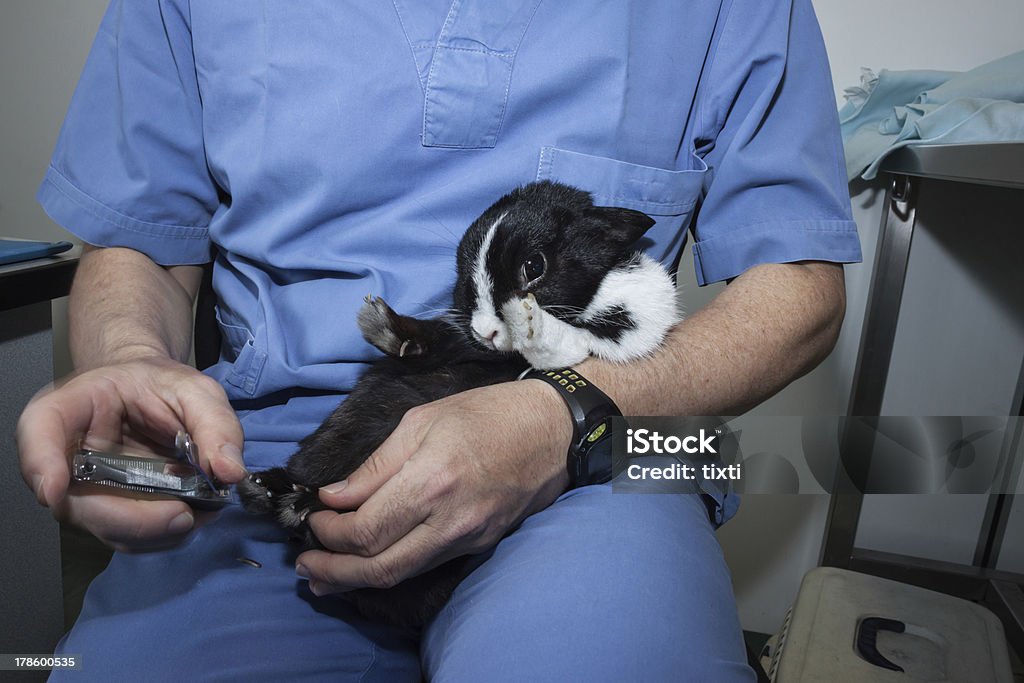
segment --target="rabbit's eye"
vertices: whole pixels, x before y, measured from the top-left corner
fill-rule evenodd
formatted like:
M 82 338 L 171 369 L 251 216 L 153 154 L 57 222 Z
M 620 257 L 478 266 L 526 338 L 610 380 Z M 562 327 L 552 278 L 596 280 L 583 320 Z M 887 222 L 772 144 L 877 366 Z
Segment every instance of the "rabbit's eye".
M 545 257 L 540 252 L 531 256 L 525 260 L 522 266 L 522 274 L 524 283 L 528 285 L 539 279 L 545 273 L 546 267 L 546 262 Z

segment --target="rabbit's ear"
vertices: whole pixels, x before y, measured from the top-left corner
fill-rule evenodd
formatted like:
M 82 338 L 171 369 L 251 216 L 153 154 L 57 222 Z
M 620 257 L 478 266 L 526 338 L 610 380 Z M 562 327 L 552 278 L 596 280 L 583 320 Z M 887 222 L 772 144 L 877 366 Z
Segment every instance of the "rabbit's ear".
M 636 242 L 649 229 L 655 224 L 655 220 L 643 212 L 626 208 L 614 207 L 595 207 L 588 212 L 601 223 L 601 234 L 603 238 L 619 246 L 629 246 Z

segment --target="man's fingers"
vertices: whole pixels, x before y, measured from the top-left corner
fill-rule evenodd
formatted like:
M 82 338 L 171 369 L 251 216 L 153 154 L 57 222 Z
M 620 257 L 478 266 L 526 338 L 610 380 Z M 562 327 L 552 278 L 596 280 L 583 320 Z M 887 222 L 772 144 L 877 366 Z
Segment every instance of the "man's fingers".
M 341 553 L 349 553 L 366 557 L 379 554 L 414 529 L 430 515 L 429 502 L 400 475 L 386 483 L 354 512 L 338 513 L 326 511 L 310 515 L 309 523 L 315 535 L 327 549 Z
M 224 483 L 236 483 L 248 475 L 242 460 L 243 431 L 222 387 L 209 377 L 200 375 L 184 389 L 179 399 L 185 424 L 198 449 L 202 462 L 217 479 Z
M 317 595 L 363 588 L 389 588 L 413 575 L 434 567 L 449 559 L 443 552 L 443 545 L 439 540 L 437 530 L 426 524 L 420 524 L 398 542 L 383 552 L 372 557 L 333 553 L 319 550 L 308 551 L 298 556 L 296 568 L 298 576 L 311 579 L 311 588 Z
M 20 417 L 16 431 L 16 439 L 20 454 L 20 467 L 23 478 L 35 494 L 40 504 L 48 506 L 50 500 L 55 500 L 62 496 L 70 478 L 67 462 L 67 446 L 63 428 L 63 421 L 56 407 L 50 404 L 36 403 L 28 406 Z
M 16 438 L 20 455 L 20 464 L 23 477 L 35 493 L 41 504 L 48 505 L 64 496 L 70 479 L 69 456 L 77 441 L 84 438 L 93 431 L 105 438 L 121 426 L 121 416 L 115 408 L 119 401 L 114 397 L 96 397 L 90 388 L 72 381 L 59 391 L 42 391 L 24 410 L 17 425 Z M 96 405 L 101 408 L 97 416 Z
M 90 423 L 87 431 L 82 438 L 84 446 L 98 450 L 111 450 L 123 442 L 123 433 L 126 410 L 123 396 L 113 382 L 103 382 L 100 387 L 89 392 L 92 405 L 92 414 Z M 63 399 L 66 404 L 68 399 Z
M 195 517 L 191 509 L 184 502 L 173 500 L 143 500 L 96 492 L 73 492 L 54 505 L 54 514 L 57 518 L 86 529 L 106 544 L 119 550 L 163 547 L 180 542 L 195 524 Z

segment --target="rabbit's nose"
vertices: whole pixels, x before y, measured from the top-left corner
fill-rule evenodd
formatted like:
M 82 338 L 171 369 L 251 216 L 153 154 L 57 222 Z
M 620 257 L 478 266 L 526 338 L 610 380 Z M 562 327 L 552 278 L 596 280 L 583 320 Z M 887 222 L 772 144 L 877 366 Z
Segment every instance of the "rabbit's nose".
M 474 334 L 481 343 L 486 347 L 492 349 L 496 349 L 499 342 L 500 344 L 500 331 L 495 327 L 489 327 L 479 328 L 474 326 L 472 329 Z
M 486 346 L 492 349 L 496 348 L 499 331 L 500 330 L 494 329 L 490 331 L 485 330 L 477 333 L 482 343 Z
M 480 344 L 490 349 L 507 350 L 508 332 L 504 327 L 503 322 L 494 315 L 476 311 L 473 315 L 470 326 L 473 335 Z

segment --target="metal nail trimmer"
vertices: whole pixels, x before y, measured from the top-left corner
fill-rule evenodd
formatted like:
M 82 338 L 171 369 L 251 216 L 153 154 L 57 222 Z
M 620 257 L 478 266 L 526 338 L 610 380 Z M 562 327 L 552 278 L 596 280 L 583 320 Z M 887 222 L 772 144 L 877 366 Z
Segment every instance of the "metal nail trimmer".
M 169 495 L 180 499 L 199 509 L 216 509 L 232 502 L 230 490 L 209 477 L 199 465 L 198 448 L 185 431 L 178 431 L 175 441 L 175 455 L 174 459 L 157 456 L 102 452 L 82 447 L 73 457 L 72 474 L 75 481 L 111 487 L 131 492 Z

